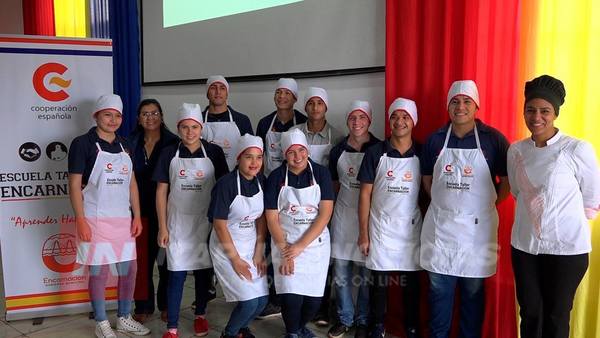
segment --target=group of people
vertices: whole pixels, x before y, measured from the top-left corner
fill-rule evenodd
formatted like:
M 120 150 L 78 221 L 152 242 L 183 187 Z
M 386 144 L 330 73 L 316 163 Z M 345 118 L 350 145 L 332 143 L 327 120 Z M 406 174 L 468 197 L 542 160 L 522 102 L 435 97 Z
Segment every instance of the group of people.
M 398 283 L 402 292 L 405 335 L 410 338 L 425 336 L 420 327 L 420 271 L 427 271 L 430 337 L 449 337 L 456 289 L 460 290 L 459 330 L 461 337 L 481 337 L 484 309 L 484 279 L 496 274 L 498 222 L 497 204 L 512 194 L 517 202 L 511 244 L 522 337 L 568 337 L 570 313 L 576 290 L 587 269 L 591 242 L 588 219 L 593 219 L 600 208 L 600 171 L 592 145 L 563 134 L 553 125 L 566 96 L 562 81 L 545 74 L 526 83 L 523 117 L 531 137 L 511 145 L 499 131 L 475 118 L 480 106 L 477 84 L 470 80 L 455 81 L 448 90 L 447 107 L 450 122 L 430 135 L 423 147 L 414 142 L 412 132 L 419 119 L 415 101 L 397 97 L 386 111 L 391 135 L 382 142 L 369 132 L 373 114 L 368 101 L 353 101 L 346 111 L 346 137 L 326 120 L 329 100 L 324 88 L 308 87 L 304 101 L 305 115 L 293 108 L 298 99 L 298 87 L 294 79 L 280 78 L 274 96 L 276 110 L 260 120 L 254 137 L 249 118 L 228 105 L 229 85 L 223 76 L 211 76 L 207 83 L 208 107 L 184 103 L 179 110 L 176 137 L 165 125 L 161 104 L 152 98 L 141 101 L 138 110 L 138 125 L 127 141 L 116 134 L 122 120 L 122 102 L 116 94 L 100 96 L 92 113 L 97 125 L 73 140 L 69 154 L 69 187 L 78 233 L 77 262 L 89 266 L 89 291 L 95 316 L 97 337 L 116 337 L 105 312 L 104 288 L 111 268 L 118 276 L 118 305 L 116 330 L 137 335 L 150 334 L 142 322 L 155 311 L 154 264 L 165 247 L 166 264 L 160 264 L 156 304 L 168 326 L 162 338 L 176 338 L 184 282 L 189 271 L 195 279 L 194 333 L 205 337 L 210 329 L 205 316 L 215 274 L 227 302 L 237 302 L 220 337 L 254 338 L 249 326 L 253 319 L 281 312 L 287 338 L 317 337 L 306 325 L 313 319 L 328 326 L 328 303 L 335 297 L 336 320 L 327 333 L 330 338 L 341 338 L 354 327 L 355 337 L 384 337 L 388 287 Z M 130 315 L 135 297 L 135 315 Z

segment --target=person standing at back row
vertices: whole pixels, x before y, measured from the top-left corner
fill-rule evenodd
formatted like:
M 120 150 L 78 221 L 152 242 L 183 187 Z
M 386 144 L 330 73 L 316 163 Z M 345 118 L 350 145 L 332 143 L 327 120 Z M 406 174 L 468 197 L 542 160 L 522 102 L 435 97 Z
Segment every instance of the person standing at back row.
M 506 163 L 506 156 L 509 144 L 505 137 L 497 130 L 476 119 L 475 114 L 480 108 L 477 85 L 472 80 L 454 81 L 449 90 L 447 98 L 447 108 L 451 122 L 431 135 L 428 139 L 421 156 L 422 181 L 424 189 L 432 199 L 423 222 L 421 238 L 420 265 L 429 272 L 430 286 L 429 299 L 431 312 L 430 319 L 430 337 L 435 338 L 446 338 L 449 334 L 452 316 L 455 288 L 458 283 L 460 290 L 460 337 L 481 337 L 484 309 L 484 279 L 496 274 L 498 222 L 496 204 L 507 198 L 509 191 Z
M 237 151 L 236 146 L 241 135 L 248 134 L 253 135 L 252 125 L 249 119 L 246 115 L 236 111 L 228 104 L 228 98 L 230 87 L 226 79 L 222 75 L 209 76 L 206 84 L 207 88 L 207 97 L 209 104 L 202 113 L 205 124 L 202 133 L 202 137 L 207 141 L 215 144 L 221 147 L 224 151 L 229 171 L 234 170 L 236 163 L 235 155 Z

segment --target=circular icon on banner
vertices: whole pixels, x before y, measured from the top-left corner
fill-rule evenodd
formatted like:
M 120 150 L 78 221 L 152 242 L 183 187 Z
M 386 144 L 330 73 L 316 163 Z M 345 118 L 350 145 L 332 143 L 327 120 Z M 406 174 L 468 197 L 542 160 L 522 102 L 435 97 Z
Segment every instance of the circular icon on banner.
M 41 150 L 39 146 L 35 143 L 31 142 L 26 142 L 20 146 L 18 151 L 19 155 L 24 161 L 31 162 L 36 161 L 41 155 Z
M 76 239 L 73 234 L 64 233 L 60 233 L 49 237 L 44 243 L 42 249 L 42 260 L 47 268 L 55 272 L 66 273 L 74 271 L 78 266 L 76 263 L 77 250 L 75 245 Z
M 45 153 L 46 151 L 46 154 L 51 160 L 58 161 L 64 160 L 67 156 L 68 150 L 66 146 L 62 143 L 60 142 L 51 142 L 46 148 Z

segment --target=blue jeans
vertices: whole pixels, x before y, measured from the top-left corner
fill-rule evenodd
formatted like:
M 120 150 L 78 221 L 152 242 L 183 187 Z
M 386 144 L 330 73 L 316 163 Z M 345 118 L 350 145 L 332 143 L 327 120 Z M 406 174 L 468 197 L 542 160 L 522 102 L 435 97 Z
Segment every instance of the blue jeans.
M 187 271 L 169 271 L 169 276 L 167 290 L 167 313 L 168 317 L 167 328 L 169 329 L 178 327 L 179 312 L 180 310 L 184 284 L 187 275 Z M 194 270 L 195 288 L 195 299 L 196 303 L 195 314 L 197 316 L 206 314 L 206 307 L 208 299 L 208 290 L 212 283 L 211 279 L 212 277 L 211 268 Z
M 120 262 L 114 264 L 118 278 L 118 284 L 117 288 L 118 294 L 118 304 L 117 317 L 127 317 L 131 312 L 137 267 L 136 259 L 131 261 Z M 94 312 L 96 322 L 107 320 L 105 301 L 105 290 L 110 268 L 110 264 L 104 265 L 93 265 L 89 266 L 89 285 L 88 285 L 92 308 Z
M 281 300 L 282 308 L 282 317 L 286 330 L 286 334 L 298 334 L 301 329 L 304 328 L 307 323 L 314 318 L 318 311 L 323 297 L 313 297 L 289 293 L 279 295 Z
M 248 327 L 249 323 L 261 313 L 268 301 L 268 295 L 252 299 L 238 302 L 231 314 L 227 324 L 223 331 L 224 335 L 232 336 L 236 336 L 241 328 Z
M 338 259 L 334 259 L 334 284 L 337 297 L 337 312 L 339 321 L 344 325 L 350 327 L 355 323 L 359 325 L 367 325 L 369 310 L 369 284 L 368 286 L 369 271 L 364 265 L 364 263 L 359 263 L 347 260 Z M 357 314 L 355 319 L 355 307 L 352 296 L 353 287 L 358 287 L 358 291 L 356 303 Z M 357 267 L 357 273 L 353 271 L 354 267 Z
M 430 310 L 430 338 L 448 338 L 451 324 L 456 285 L 460 288 L 460 313 L 459 336 L 463 338 L 477 338 L 481 337 L 482 326 L 484 310 L 484 278 L 472 278 L 451 276 L 429 272 L 430 286 L 429 296 Z

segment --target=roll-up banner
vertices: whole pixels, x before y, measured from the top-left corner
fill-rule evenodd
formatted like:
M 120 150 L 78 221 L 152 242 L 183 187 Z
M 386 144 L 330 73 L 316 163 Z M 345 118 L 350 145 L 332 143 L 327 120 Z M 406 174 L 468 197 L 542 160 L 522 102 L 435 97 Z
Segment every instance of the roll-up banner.
M 74 216 L 69 200 L 68 187 L 68 147 L 75 136 L 85 133 L 93 124 L 91 113 L 94 102 L 101 94 L 112 93 L 112 40 L 59 38 L 21 35 L 0 35 L 0 158 L 0 238 L 7 320 L 42 317 L 90 311 L 87 269 L 75 263 L 76 253 L 76 236 Z M 106 294 L 108 300 L 116 299 L 115 278 L 111 278 Z

